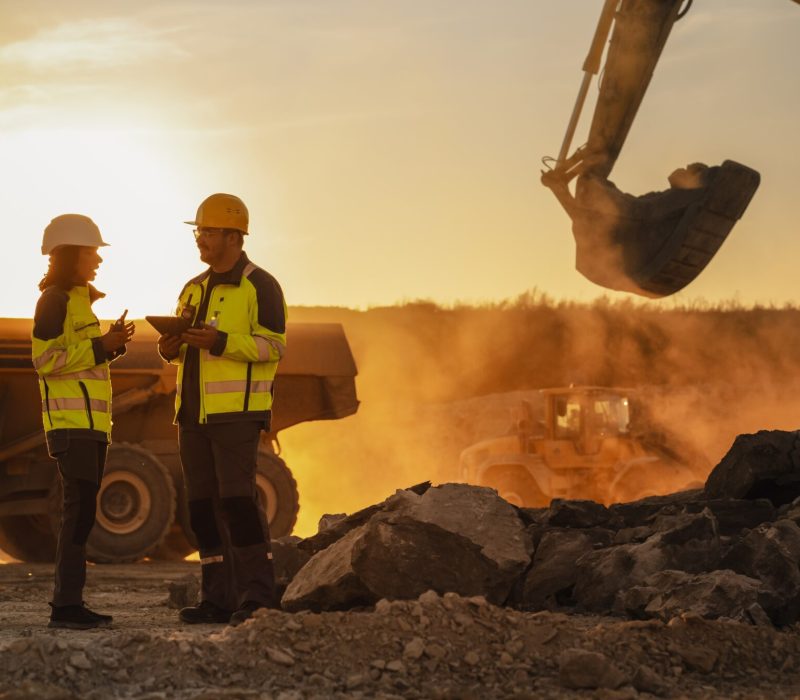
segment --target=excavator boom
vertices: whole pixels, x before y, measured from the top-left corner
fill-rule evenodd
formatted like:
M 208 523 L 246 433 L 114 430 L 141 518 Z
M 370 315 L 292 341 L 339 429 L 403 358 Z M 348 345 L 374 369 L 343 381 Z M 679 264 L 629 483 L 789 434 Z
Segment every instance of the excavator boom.
M 637 197 L 621 192 L 608 179 L 620 153 L 673 26 L 689 10 L 691 0 L 649 0 L 606 0 L 584 68 L 584 77 L 563 144 L 554 168 L 542 177 L 572 219 L 576 246 L 576 267 L 584 276 L 601 286 L 651 297 L 667 296 L 685 287 L 706 267 L 746 209 L 761 180 L 757 171 L 729 160 L 714 168 L 696 162 L 669 175 L 670 189 Z M 609 33 L 611 37 L 587 143 L 572 154 L 567 156 L 591 78 L 600 71 L 600 61 Z M 568 186 L 576 178 L 574 196 Z

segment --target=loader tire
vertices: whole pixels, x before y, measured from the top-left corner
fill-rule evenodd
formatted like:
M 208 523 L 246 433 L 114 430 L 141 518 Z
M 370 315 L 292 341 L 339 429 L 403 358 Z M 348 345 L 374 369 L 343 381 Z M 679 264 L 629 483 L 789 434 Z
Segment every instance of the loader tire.
M 549 505 L 550 500 L 541 490 L 533 479 L 521 466 L 509 466 L 500 468 L 495 468 L 488 472 L 481 481 L 481 484 L 495 489 L 501 497 L 513 505 L 528 508 L 545 507 Z
M 257 461 L 256 482 L 257 495 L 267 518 L 271 539 L 277 539 L 286 535 L 290 535 L 296 522 L 299 509 L 299 496 L 296 483 L 290 471 L 283 460 L 275 454 L 259 450 Z
M 15 515 L 0 517 L 0 550 L 20 561 L 34 563 L 46 563 L 54 561 L 56 549 L 56 536 L 51 526 L 50 519 L 45 515 Z
M 167 469 L 152 452 L 137 446 L 123 443 L 110 445 L 104 474 L 98 495 L 96 521 L 87 543 L 87 559 L 97 563 L 120 563 L 133 562 L 151 554 L 160 546 L 169 532 L 175 519 L 176 497 L 172 477 Z

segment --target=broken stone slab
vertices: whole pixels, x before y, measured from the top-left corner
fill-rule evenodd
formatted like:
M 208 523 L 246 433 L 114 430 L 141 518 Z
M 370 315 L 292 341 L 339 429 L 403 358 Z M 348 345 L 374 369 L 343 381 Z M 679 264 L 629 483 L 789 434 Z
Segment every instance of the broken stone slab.
M 544 524 L 551 527 L 580 528 L 611 527 L 616 524 L 614 514 L 602 504 L 589 500 L 575 500 L 553 499 L 544 518 Z
M 292 536 L 286 536 L 270 542 L 273 558 L 273 563 L 276 586 L 279 594 L 283 592 L 297 573 L 307 562 L 311 557 L 310 553 L 300 548 L 301 538 Z
M 515 591 L 514 605 L 526 610 L 556 610 L 565 605 L 573 604 L 572 591 L 577 579 L 576 561 L 582 556 L 597 549 L 610 546 L 614 535 L 612 531 L 603 528 L 585 529 L 558 528 L 546 531 L 537 545 L 532 566 L 522 578 Z
M 656 573 L 644 580 L 642 584 L 620 592 L 614 605 L 615 612 L 642 619 L 653 618 L 666 621 L 683 614 L 694 614 L 706 619 L 726 618 L 751 624 L 757 624 L 759 615 L 766 617 L 765 608 L 774 609 L 779 602 L 773 592 L 759 580 L 728 570 L 718 570 L 695 574 L 691 574 L 681 571 L 668 570 Z
M 766 430 L 753 434 L 738 435 L 728 453 L 712 471 L 707 479 L 704 492 L 707 498 L 755 499 L 761 497 L 768 498 L 775 506 L 789 503 L 800 495 L 800 440 L 797 432 Z
M 737 543 L 728 552 L 721 562 L 721 567 L 730 569 L 744 575 L 760 580 L 776 592 L 783 602 L 777 609 L 773 609 L 770 616 L 777 625 L 784 625 L 794 623 L 800 614 L 800 527 L 792 520 L 784 519 L 773 523 L 765 523 L 750 531 Z
M 703 501 L 705 497 L 702 489 L 696 489 L 658 496 L 650 496 L 633 502 L 612 504 L 608 508 L 609 514 L 620 522 L 620 527 L 627 527 L 631 528 L 645 525 L 654 517 L 665 509 L 671 509 L 678 512 L 688 505 Z
M 721 558 L 721 546 L 715 518 L 708 509 L 698 514 L 683 513 L 672 520 L 670 527 L 653 535 L 642 543 L 615 546 L 586 554 L 577 561 L 577 576 L 573 599 L 585 610 L 601 612 L 609 610 L 613 604 L 618 592 L 640 584 L 649 576 L 660 571 L 674 569 L 691 572 L 707 571 L 716 568 Z
M 286 610 L 332 610 L 373 603 L 380 599 L 410 599 L 432 589 L 438 593 L 453 592 L 466 596 L 483 595 L 493 603 L 504 603 L 514 583 L 530 563 L 531 546 L 515 509 L 490 489 L 459 484 L 444 484 L 420 495 L 406 491 L 399 492 L 386 502 L 384 511 L 376 514 L 366 523 L 312 557 L 298 573 L 285 592 L 282 603 Z
M 352 530 L 364 524 L 374 515 L 384 510 L 392 495 L 382 503 L 372 505 L 343 518 L 333 516 L 321 523 L 317 534 L 303 540 L 298 544 L 299 548 L 308 552 L 313 555 L 331 545 Z M 400 490 L 396 493 L 406 492 L 418 495 L 424 494 L 431 486 L 431 482 L 422 482 L 406 489 Z

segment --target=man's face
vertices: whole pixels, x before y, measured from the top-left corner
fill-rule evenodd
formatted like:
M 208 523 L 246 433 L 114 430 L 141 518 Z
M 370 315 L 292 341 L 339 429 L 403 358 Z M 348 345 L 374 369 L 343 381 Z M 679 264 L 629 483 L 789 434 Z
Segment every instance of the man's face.
M 217 229 L 200 227 L 195 232 L 196 240 L 196 244 L 200 253 L 200 257 L 203 262 L 211 266 L 222 261 L 230 244 L 231 235 L 226 233 L 224 229 Z
M 77 284 L 84 285 L 95 279 L 97 269 L 102 261 L 102 257 L 98 253 L 96 247 L 81 246 L 79 252 L 75 272 Z

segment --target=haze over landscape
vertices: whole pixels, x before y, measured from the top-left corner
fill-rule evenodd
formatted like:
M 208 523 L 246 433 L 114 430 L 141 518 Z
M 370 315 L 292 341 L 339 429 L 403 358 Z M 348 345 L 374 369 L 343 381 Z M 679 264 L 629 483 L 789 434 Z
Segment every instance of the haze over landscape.
M 589 283 L 573 270 L 574 246 L 567 217 L 539 181 L 540 157 L 557 153 L 580 79 L 580 69 L 602 2 L 589 0 L 477 2 L 368 2 L 364 0 L 257 2 L 19 2 L 0 0 L 0 153 L 5 242 L 14 262 L 6 271 L 0 316 L 30 316 L 46 261 L 38 252 L 42 228 L 58 213 L 79 211 L 95 218 L 110 243 L 96 284 L 109 294 L 97 307 L 100 317 L 114 317 L 126 306 L 133 317 L 170 311 L 183 280 L 201 269 L 186 221 L 207 194 L 220 190 L 240 195 L 250 207 L 252 227 L 247 251 L 280 279 L 290 305 L 337 305 L 364 308 L 422 298 L 444 303 L 506 300 L 535 287 L 554 298 L 590 301 L 608 292 Z M 787 0 L 702 0 L 677 24 L 612 179 L 634 195 L 666 187 L 666 174 L 686 162 L 736 159 L 762 172 L 763 183 L 750 208 L 705 273 L 684 292 L 659 304 L 735 299 L 743 303 L 794 303 L 798 238 L 796 154 L 800 144 L 794 118 L 800 110 L 796 73 L 800 11 Z

